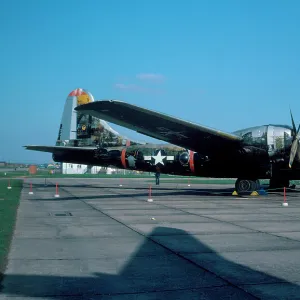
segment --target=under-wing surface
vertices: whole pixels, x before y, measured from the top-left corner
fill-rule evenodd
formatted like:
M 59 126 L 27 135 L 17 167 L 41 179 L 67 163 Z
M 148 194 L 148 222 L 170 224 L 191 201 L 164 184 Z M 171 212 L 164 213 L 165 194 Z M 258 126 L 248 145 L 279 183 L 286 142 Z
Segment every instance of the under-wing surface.
M 270 184 L 275 187 L 288 186 L 291 179 L 300 179 L 299 131 L 300 125 L 297 130 L 291 113 L 292 126 L 284 125 L 263 125 L 239 130 L 232 133 L 224 132 L 124 102 L 115 100 L 94 101 L 93 96 L 86 90 L 78 89 L 69 94 L 65 106 L 56 146 L 25 146 L 30 150 L 43 151 L 53 153 L 53 160 L 61 162 L 83 163 L 91 165 L 108 166 L 151 172 L 159 172 L 168 174 L 223 178 L 237 178 L 236 187 L 237 191 L 250 191 L 258 189 L 260 179 L 270 179 Z M 107 122 L 114 123 L 151 137 L 167 142 L 169 144 L 154 144 L 132 141 L 122 136 L 111 127 Z
M 99 101 L 76 108 L 78 112 L 83 112 L 119 125 L 123 126 L 141 133 L 188 149 L 194 151 L 207 155 L 218 151 L 216 145 L 221 144 L 223 147 L 230 148 L 238 146 L 242 138 L 232 134 L 230 134 L 192 123 L 176 118 L 119 101 Z

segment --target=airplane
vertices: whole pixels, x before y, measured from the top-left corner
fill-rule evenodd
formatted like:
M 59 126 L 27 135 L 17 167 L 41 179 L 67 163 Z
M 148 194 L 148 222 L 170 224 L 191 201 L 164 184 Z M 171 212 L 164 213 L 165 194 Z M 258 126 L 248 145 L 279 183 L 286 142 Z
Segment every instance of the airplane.
M 29 145 L 24 147 L 29 150 L 42 151 L 52 153 L 53 161 L 85 164 L 106 167 L 112 166 L 117 168 L 177 175 L 216 178 L 236 178 L 235 189 L 238 193 L 255 191 L 260 189 L 260 179 L 270 179 L 270 188 L 289 187 L 290 180 L 300 179 L 299 126 L 297 130 L 291 110 L 290 111 L 292 126 L 271 124 L 251 127 L 228 133 L 124 102 L 117 100 L 105 100 L 95 101 L 91 93 L 83 89 L 76 89 L 70 93 L 66 101 L 57 141 L 55 146 L 49 146 Z M 110 126 L 107 122 L 113 123 L 167 143 L 159 144 L 134 141 L 123 137 Z

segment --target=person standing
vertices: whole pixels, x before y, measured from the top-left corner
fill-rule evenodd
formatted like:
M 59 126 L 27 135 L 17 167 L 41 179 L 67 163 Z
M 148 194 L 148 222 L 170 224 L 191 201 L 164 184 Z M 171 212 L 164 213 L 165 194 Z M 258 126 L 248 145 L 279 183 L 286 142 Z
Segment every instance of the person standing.
M 159 167 L 156 167 L 156 171 L 155 175 L 156 179 L 156 185 L 159 185 L 160 183 L 160 171 Z

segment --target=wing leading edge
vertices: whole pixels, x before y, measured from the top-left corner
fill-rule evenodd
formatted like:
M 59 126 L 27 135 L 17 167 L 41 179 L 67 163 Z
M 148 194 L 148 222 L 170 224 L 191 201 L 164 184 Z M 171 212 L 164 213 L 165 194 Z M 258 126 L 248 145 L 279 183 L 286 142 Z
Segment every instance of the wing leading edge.
M 211 154 L 215 152 L 219 152 L 221 147 L 235 148 L 240 146 L 242 139 L 238 136 L 186 121 L 164 114 L 137 106 L 120 101 L 114 100 L 104 100 L 77 106 L 75 110 L 80 111 L 130 129 L 142 134 L 173 144 L 204 154 Z

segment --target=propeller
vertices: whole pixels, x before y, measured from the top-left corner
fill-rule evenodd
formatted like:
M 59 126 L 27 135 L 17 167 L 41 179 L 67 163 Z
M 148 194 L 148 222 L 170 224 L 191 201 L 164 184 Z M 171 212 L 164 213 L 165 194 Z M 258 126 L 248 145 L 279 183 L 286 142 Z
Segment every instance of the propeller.
M 291 168 L 295 157 L 297 153 L 300 138 L 299 133 L 300 127 L 300 123 L 297 130 L 296 131 L 296 127 L 291 110 L 290 111 L 292 122 L 293 127 L 292 132 L 293 140 L 291 148 L 289 163 L 289 167 Z

